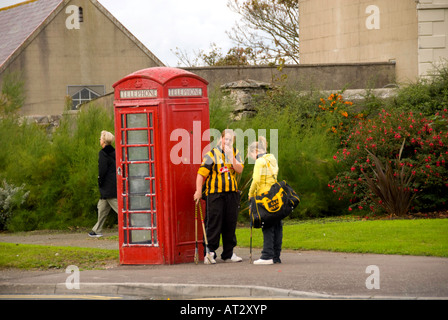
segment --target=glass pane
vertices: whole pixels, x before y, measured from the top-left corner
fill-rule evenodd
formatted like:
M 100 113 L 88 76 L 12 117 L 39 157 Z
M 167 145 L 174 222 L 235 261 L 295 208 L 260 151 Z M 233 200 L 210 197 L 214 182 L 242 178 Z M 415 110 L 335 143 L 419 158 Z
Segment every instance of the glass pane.
M 123 226 L 126 227 L 128 226 L 128 221 L 127 217 L 128 215 L 129 214 L 125 213 L 123 215 Z
M 149 160 L 149 152 L 148 147 L 129 147 L 128 150 L 128 160 L 131 161 L 135 161 L 142 160 L 140 161 Z
M 90 91 L 91 99 L 94 99 L 99 97 L 99 95 L 92 91 Z
M 152 199 L 152 208 L 153 212 L 156 212 L 156 198 L 155 197 L 151 197 Z
M 153 126 L 153 114 L 151 113 L 150 112 L 149 117 L 150 125 L 148 126 L 152 128 Z
M 151 177 L 155 177 L 155 171 L 154 164 L 152 161 L 151 166 Z
M 151 180 L 151 191 L 149 191 L 153 194 L 157 193 L 156 192 L 155 187 L 155 180 L 153 180 L 155 179 Z
M 127 144 L 131 145 L 132 144 L 147 144 L 148 142 L 148 137 L 147 130 L 137 130 L 135 131 L 128 131 L 127 135 L 128 137 Z
M 157 230 L 154 230 L 153 232 L 154 240 L 154 244 L 157 244 L 158 243 L 157 238 Z
M 90 96 L 89 92 L 90 94 L 89 90 L 85 89 L 84 88 L 81 92 L 81 99 L 86 100 L 90 100 Z
M 130 215 L 130 221 L 131 227 L 151 227 L 151 215 L 149 214 L 139 214 L 135 213 Z
M 147 163 L 144 163 L 140 164 L 129 164 L 129 175 L 132 177 L 144 177 L 149 176 L 149 164 Z
M 147 127 L 147 119 L 146 114 L 128 114 L 127 117 L 127 128 L 138 128 Z
M 131 230 L 130 233 L 130 243 L 137 244 L 151 244 L 151 231 L 149 230 Z
M 153 134 L 153 130 L 150 130 L 150 144 L 153 144 L 154 143 Z
M 129 198 L 129 202 L 130 210 L 151 210 L 151 207 L 150 198 L 145 196 L 138 196 L 134 195 L 136 196 L 130 196 Z
M 129 186 L 130 192 L 131 194 L 136 193 L 149 193 L 150 190 L 149 189 L 150 186 L 149 181 L 141 178 L 130 178 L 129 181 Z

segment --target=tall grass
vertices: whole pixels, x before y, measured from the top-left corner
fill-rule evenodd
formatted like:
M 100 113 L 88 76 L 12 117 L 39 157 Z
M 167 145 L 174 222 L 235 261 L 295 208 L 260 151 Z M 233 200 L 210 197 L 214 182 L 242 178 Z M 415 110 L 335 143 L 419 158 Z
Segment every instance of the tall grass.
M 34 124 L 21 123 L 15 118 L 4 118 L 0 120 L 0 141 L 2 148 L 0 170 L 0 177 L 11 183 L 18 185 L 25 182 L 26 188 L 30 192 L 26 207 L 16 211 L 8 224 L 8 229 L 15 231 L 22 230 L 47 229 L 58 229 L 70 226 L 89 226 L 95 223 L 96 217 L 96 205 L 99 195 L 97 184 L 98 168 L 99 137 L 101 130 L 108 130 L 113 132 L 113 114 L 99 107 L 92 107 L 73 115 L 64 115 L 60 126 L 50 138 L 47 134 L 45 129 Z
M 281 90 L 269 93 L 267 97 L 258 103 L 256 116 L 234 124 L 233 125 L 244 130 L 253 129 L 258 133 L 260 129 L 266 129 L 268 143 L 276 140 L 269 137 L 270 129 L 278 129 L 278 159 L 280 171 L 278 179 L 285 180 L 299 193 L 301 200 L 299 207 L 293 213 L 294 218 L 312 217 L 339 214 L 342 207 L 327 186 L 328 182 L 337 172 L 336 164 L 331 160 L 338 147 L 338 140 L 327 132 L 322 126 L 322 117 L 317 108 L 320 96 L 311 94 L 305 95 L 279 89 Z M 243 190 L 243 200 L 247 199 L 247 190 L 250 184 L 254 164 L 246 164 L 242 176 L 240 186 Z M 243 209 L 248 204 L 244 200 Z

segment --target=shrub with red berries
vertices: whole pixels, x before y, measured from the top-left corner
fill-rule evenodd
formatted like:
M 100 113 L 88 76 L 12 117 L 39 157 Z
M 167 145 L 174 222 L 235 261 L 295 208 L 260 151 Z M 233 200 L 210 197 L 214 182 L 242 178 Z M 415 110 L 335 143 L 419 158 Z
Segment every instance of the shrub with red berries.
M 334 158 L 344 169 L 328 185 L 340 199 L 348 199 L 350 203 L 349 210 L 358 209 L 369 209 L 377 211 L 384 207 L 381 199 L 373 193 L 366 180 L 366 176 L 379 185 L 378 169 L 376 164 L 369 152 L 378 158 L 385 166 L 389 166 L 398 182 L 403 181 L 403 177 L 407 177 L 409 182 L 401 187 L 414 195 L 410 209 L 411 212 L 425 212 L 447 208 L 448 194 L 448 112 L 446 108 L 433 116 L 429 117 L 419 113 L 382 110 L 378 116 L 367 120 L 362 119 L 355 123 L 346 139 L 341 142 L 341 146 Z

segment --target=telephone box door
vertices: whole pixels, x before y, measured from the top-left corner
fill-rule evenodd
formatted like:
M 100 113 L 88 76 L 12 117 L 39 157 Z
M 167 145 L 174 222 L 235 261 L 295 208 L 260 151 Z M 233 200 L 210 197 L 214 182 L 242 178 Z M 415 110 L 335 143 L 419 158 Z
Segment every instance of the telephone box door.
M 159 231 L 161 227 L 158 222 L 163 219 L 158 219 L 158 203 L 161 197 L 157 193 L 158 162 L 156 158 L 157 138 L 157 121 L 158 117 L 157 106 L 134 108 L 124 108 L 119 110 L 116 119 L 116 135 L 121 141 L 120 148 L 117 148 L 117 176 L 119 220 L 119 236 L 121 245 L 120 252 L 120 263 L 135 264 L 143 263 L 160 264 L 164 263 L 164 256 L 159 245 Z

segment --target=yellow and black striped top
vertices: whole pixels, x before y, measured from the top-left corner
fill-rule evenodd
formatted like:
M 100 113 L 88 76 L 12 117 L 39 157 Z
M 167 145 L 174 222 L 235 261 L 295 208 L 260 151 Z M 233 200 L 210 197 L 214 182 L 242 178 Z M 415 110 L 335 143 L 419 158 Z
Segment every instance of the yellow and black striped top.
M 234 192 L 238 191 L 238 188 L 236 178 L 236 173 L 230 160 L 225 157 L 225 155 L 220 147 L 215 147 L 205 155 L 201 165 L 198 171 L 199 174 L 206 178 L 205 185 L 205 196 L 213 193 Z M 235 147 L 233 151 L 235 159 L 243 165 L 239 152 Z

